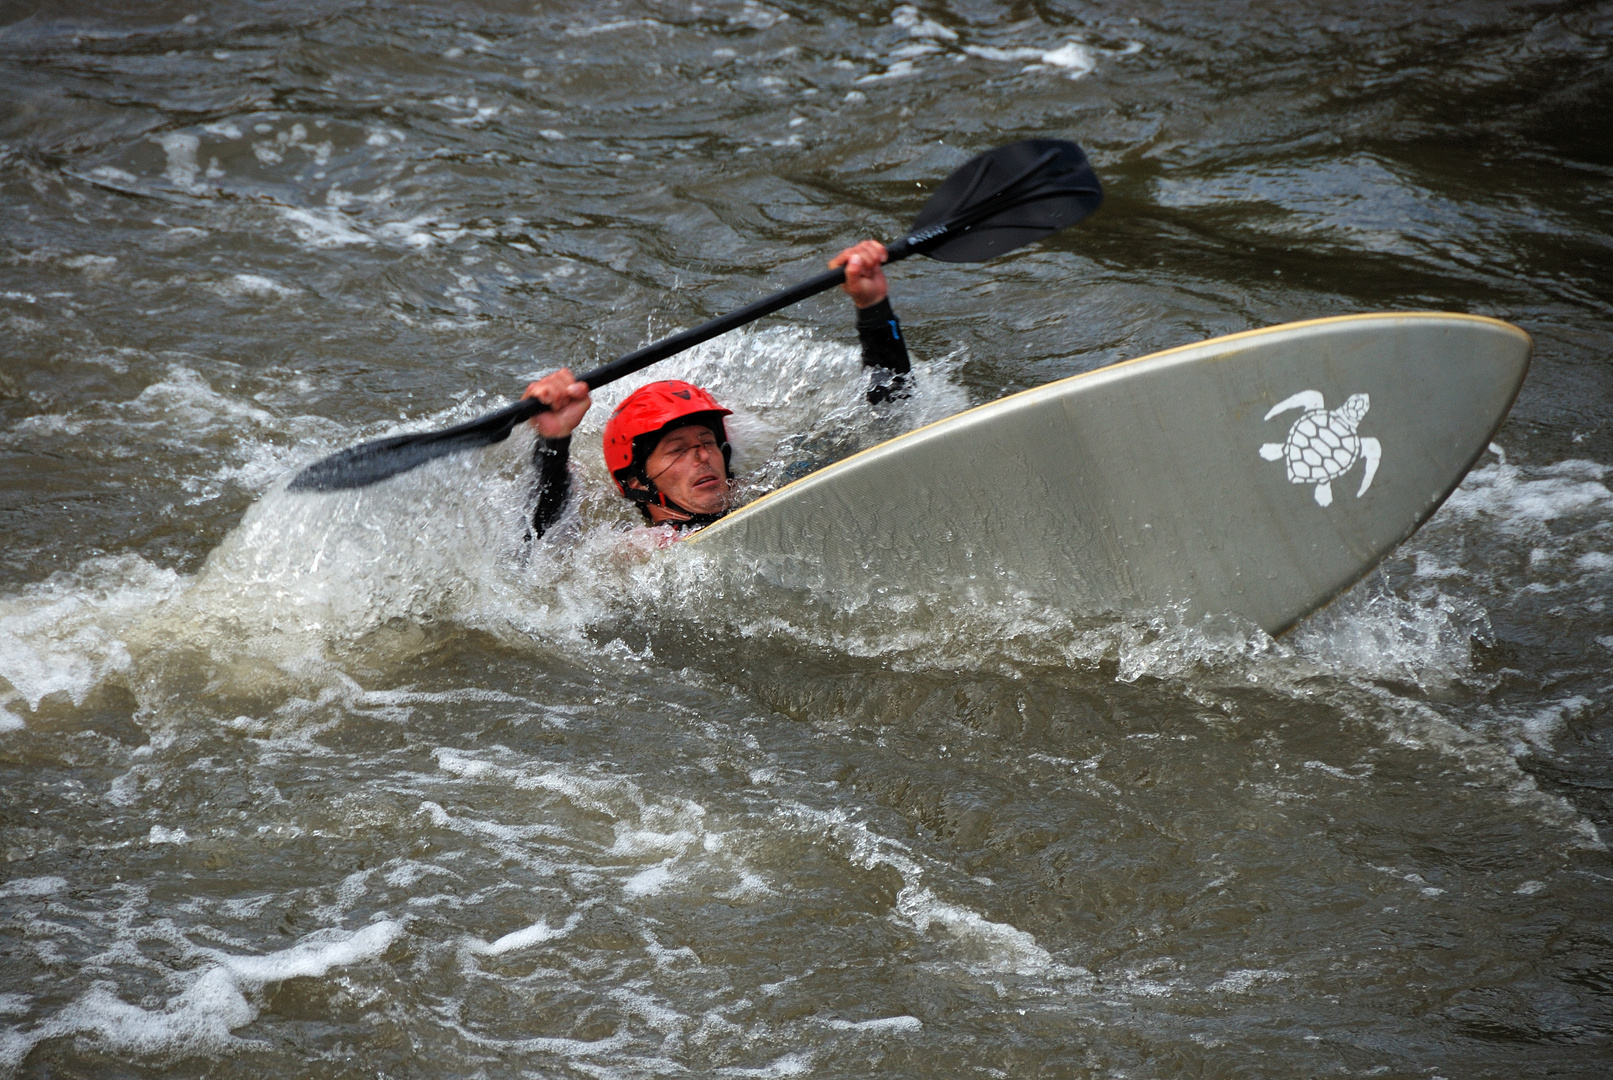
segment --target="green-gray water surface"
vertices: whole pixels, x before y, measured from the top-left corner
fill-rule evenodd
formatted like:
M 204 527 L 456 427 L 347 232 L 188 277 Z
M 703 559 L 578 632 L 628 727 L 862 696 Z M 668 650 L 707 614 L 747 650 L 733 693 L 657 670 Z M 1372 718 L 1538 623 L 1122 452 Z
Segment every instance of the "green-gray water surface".
M 1463 0 L 1446 4 L 958 2 L 913 5 L 742 1 L 7 3 L 0 15 L 0 1073 L 22 1076 L 481 1077 L 1491 1077 L 1607 1075 L 1613 1032 L 1613 675 L 1613 213 L 1613 4 Z M 1449 309 L 1503 317 L 1535 336 L 1536 362 L 1512 416 L 1458 494 L 1378 573 L 1280 641 L 1226 622 L 1102 621 L 1056 611 L 980 611 L 938 592 L 907 619 L 723 591 L 683 549 L 658 550 L 606 488 L 596 406 L 576 444 L 582 499 L 569 521 L 530 553 L 519 542 L 530 435 L 350 497 L 290 497 L 278 488 L 292 469 L 357 440 L 477 415 L 561 363 L 585 367 L 806 276 L 846 242 L 896 234 L 968 153 L 1046 135 L 1084 144 L 1108 188 L 1101 213 L 1057 238 L 985 266 L 904 263 L 892 285 L 917 363 L 917 396 L 885 416 L 867 408 L 845 299 L 824 297 L 647 373 L 695 378 L 735 408 L 736 465 L 755 490 L 968 404 L 1176 344 L 1281 321 L 1370 310 Z

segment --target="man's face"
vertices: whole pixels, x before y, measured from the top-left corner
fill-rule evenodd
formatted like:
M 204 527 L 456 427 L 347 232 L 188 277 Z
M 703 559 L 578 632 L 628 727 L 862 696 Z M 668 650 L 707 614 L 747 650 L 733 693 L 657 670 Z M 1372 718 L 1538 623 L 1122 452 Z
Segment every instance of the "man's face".
M 730 489 L 720 445 L 712 430 L 702 425 L 693 424 L 677 428 L 663 436 L 646 461 L 645 474 L 668 499 L 693 512 L 701 514 L 718 513 L 725 509 Z M 661 507 L 651 504 L 649 509 L 657 521 L 674 519 L 671 515 L 657 514 Z

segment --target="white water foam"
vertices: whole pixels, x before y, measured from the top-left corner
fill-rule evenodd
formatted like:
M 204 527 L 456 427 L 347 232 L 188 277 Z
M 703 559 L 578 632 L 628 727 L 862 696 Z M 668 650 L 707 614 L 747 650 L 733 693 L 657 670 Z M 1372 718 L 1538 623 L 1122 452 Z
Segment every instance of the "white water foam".
M 850 820 L 842 810 L 822 811 L 791 802 L 782 808 L 792 829 L 819 842 L 828 842 L 852 863 L 870 871 L 883 866 L 895 871 L 904 881 L 891 914 L 923 934 L 940 929 L 952 940 L 959 959 L 968 967 L 982 973 L 1053 977 L 1074 985 L 1086 985 L 1090 976 L 1083 970 L 1058 963 L 1030 934 L 1007 923 L 992 921 L 971 908 L 942 899 L 932 886 L 925 884 L 926 871 L 920 858 L 906 845 L 876 833 L 865 824 Z
M 1044 49 L 1031 47 L 1003 48 L 980 46 L 964 46 L 962 51 L 975 57 L 1000 62 L 1030 62 L 1026 69 L 1050 68 L 1062 71 L 1071 79 L 1078 79 L 1094 70 L 1097 65 L 1097 51 L 1081 42 L 1069 41 L 1056 48 Z
M 919 1018 L 909 1015 L 902 1015 L 857 1022 L 832 1019 L 826 1022 L 826 1026 L 834 1030 L 867 1033 L 908 1033 L 922 1030 L 924 1025 Z
M 13 897 L 41 897 L 53 895 L 66 888 L 67 880 L 53 875 L 43 877 L 14 879 L 0 886 L 0 898 Z
M 403 934 L 404 922 L 381 919 L 357 931 L 320 930 L 287 949 L 261 956 L 235 955 L 199 947 L 194 951 L 212 961 L 198 970 L 173 976 L 189 985 L 159 1008 L 145 1008 L 122 1001 L 108 985 L 97 985 L 27 1032 L 9 1032 L 0 1038 L 0 1069 L 15 1070 L 40 1042 L 77 1036 L 111 1052 L 168 1060 L 223 1053 L 245 1044 L 232 1033 L 257 1019 L 261 1007 L 252 1000 L 265 986 L 295 978 L 322 978 L 333 969 L 377 959 Z
M 219 483 L 232 483 L 260 492 L 286 472 L 288 460 L 308 452 L 286 444 L 301 441 L 323 448 L 348 435 L 347 427 L 318 416 L 279 416 L 242 395 L 215 388 L 190 362 L 169 362 L 162 377 L 128 401 L 92 403 L 65 414 L 47 413 L 26 417 L 0 436 L 0 443 L 66 437 L 98 439 L 109 446 L 125 446 L 147 438 L 162 441 L 167 447 L 189 451 L 206 463 L 225 458 L 215 470 L 181 481 L 198 502 L 217 497 Z M 121 350 L 132 355 L 90 354 L 84 361 L 123 370 L 143 354 Z M 223 287 L 256 289 L 260 282 L 250 280 Z
M 673 28 L 652 18 L 636 18 L 632 19 L 619 19 L 604 23 L 589 25 L 579 25 L 567 27 L 562 36 L 573 38 L 586 38 L 604 34 L 610 34 L 633 29 L 644 29 L 652 32 L 663 30 L 669 31 Z
M 246 297 L 264 299 L 283 299 L 299 295 L 303 292 L 295 287 L 285 286 L 263 275 L 247 273 L 237 273 L 220 281 L 206 284 L 204 288 L 226 297 Z
M 196 135 L 174 130 L 157 137 L 156 141 L 161 145 L 167 158 L 167 164 L 164 175 L 177 187 L 188 192 L 200 189 L 196 179 L 200 170 L 197 161 L 197 152 L 200 144 Z
M 1247 993 L 1253 989 L 1293 978 L 1289 973 L 1270 969 L 1239 969 L 1230 972 L 1222 978 L 1210 984 L 1207 988 L 1211 993 L 1240 994 Z
M 290 206 L 275 206 L 275 211 L 287 222 L 295 236 L 309 247 L 322 248 L 374 244 L 376 240 L 357 229 L 338 208 L 317 210 Z
M 92 279 L 104 278 L 116 267 L 118 260 L 116 256 L 104 256 L 87 254 L 62 259 L 62 266 L 77 270 Z
M 979 961 L 990 969 L 1023 975 L 1042 974 L 1060 968 L 1032 936 L 1008 924 L 990 921 L 973 910 L 942 901 L 929 889 L 909 885 L 902 890 L 897 899 L 897 910 L 921 933 L 928 933 L 932 927 L 940 927 L 960 942 L 968 954 L 975 953 Z
M 924 16 L 915 5 L 903 5 L 896 7 L 891 14 L 891 24 L 903 30 L 911 37 L 933 39 L 943 41 L 956 41 L 959 35 L 949 28 Z
M 586 814 L 605 816 L 612 821 L 614 843 L 606 849 L 546 824 L 514 828 L 456 818 L 437 808 L 432 817 L 440 826 L 490 838 L 501 844 L 509 858 L 528 840 L 564 840 L 592 850 L 591 874 L 610 866 L 620 880 L 621 897 L 629 901 L 655 895 L 698 872 L 729 878 L 736 877 L 730 856 L 704 827 L 705 808 L 689 800 L 647 798 L 639 786 L 626 778 L 585 775 L 561 765 L 544 771 L 502 765 L 443 748 L 434 754 L 442 770 L 463 779 L 519 790 L 552 792 Z M 532 942 L 560 932 L 545 928 L 517 932 L 532 935 Z M 528 938 L 510 938 L 507 947 L 517 947 Z M 680 866 L 688 857 L 701 866 Z
M 1564 831 L 1570 848 L 1605 852 L 1608 848 L 1596 825 L 1567 798 L 1542 791 L 1535 777 L 1520 767 L 1517 759 L 1529 751 L 1528 745 L 1514 737 L 1515 724 L 1479 721 L 1466 727 L 1429 704 L 1376 686 L 1357 686 L 1385 707 L 1367 711 L 1363 718 L 1381 728 L 1390 740 L 1412 750 L 1431 749 L 1460 763 L 1467 772 L 1495 786 L 1509 802 L 1542 823 Z M 1481 710 L 1493 717 L 1493 710 Z
M 437 476 L 436 490 L 385 491 L 329 513 L 313 499 L 283 499 L 255 505 L 194 578 L 154 566 L 137 555 L 93 559 L 0 601 L 0 730 L 17 730 L 19 706 L 36 711 L 46 698 L 59 697 L 81 706 L 96 688 L 114 679 L 131 683 L 139 660 L 197 649 L 248 678 L 299 668 L 325 682 L 339 673 L 314 671 L 324 651 L 401 617 L 417 625 L 475 608 L 476 592 L 509 584 L 495 572 L 514 565 L 509 556 L 521 538 L 520 499 L 510 484 L 488 483 L 490 498 L 466 500 L 452 477 Z M 297 452 L 275 445 L 286 433 L 308 427 L 302 418 L 283 420 L 252 402 L 215 390 L 190 367 L 176 365 L 132 401 L 94 407 L 76 416 L 32 416 L 12 430 L 36 438 L 57 433 L 127 439 L 131 429 L 194 444 L 199 456 L 217 458 L 221 446 L 238 462 L 221 466 L 210 485 L 197 484 L 196 501 L 218 496 L 217 482 L 229 480 L 251 488 L 285 476 L 281 458 Z M 433 499 L 465 508 L 433 513 Z
M 495 956 L 541 944 L 567 935 L 574 929 L 580 918 L 580 914 L 574 914 L 559 927 L 552 927 L 543 919 L 527 927 L 505 934 L 491 943 L 471 942 L 471 951 L 482 955 Z
M 783 1080 L 787 1078 L 807 1075 L 811 1072 L 815 1055 L 809 1052 L 793 1052 L 779 1057 L 764 1067 L 752 1068 L 724 1067 L 716 1070 L 716 1075 L 725 1077 L 750 1078 L 757 1080 Z
M 958 31 L 926 16 L 915 5 L 903 4 L 892 11 L 890 24 L 906 43 L 893 46 L 879 59 L 881 70 L 866 74 L 855 80 L 858 84 L 875 84 L 922 74 L 920 62 L 932 58 L 959 61 L 972 57 L 999 63 L 1019 63 L 1023 72 L 1058 72 L 1070 79 L 1079 79 L 1097 69 L 1100 57 L 1131 55 L 1144 49 L 1141 42 L 1127 41 L 1114 48 L 1096 45 L 1077 39 L 1068 39 L 1056 45 L 968 44 Z M 865 96 L 855 91 L 845 99 L 849 102 Z
M 1408 596 L 1395 595 L 1378 577 L 1371 577 L 1296 628 L 1283 642 L 1297 656 L 1324 670 L 1359 678 L 1411 683 L 1427 691 L 1473 676 L 1472 645 L 1475 640 L 1488 641 L 1492 634 L 1488 615 L 1480 605 L 1454 598 L 1436 588 L 1417 588 Z
M 533 842 L 557 841 L 590 849 L 589 861 L 577 864 L 591 875 L 605 874 L 617 880 L 620 898 L 630 904 L 675 888 L 736 883 L 719 893 L 730 903 L 758 901 L 775 895 L 743 854 L 753 845 L 773 846 L 772 826 L 736 845 L 727 834 L 709 832 L 704 808 L 683 798 L 651 798 L 633 781 L 552 765 L 542 769 L 505 765 L 458 751 L 439 749 L 434 755 L 444 771 L 463 779 L 507 789 L 554 792 L 580 811 L 609 817 L 616 841 L 606 849 L 555 826 L 566 817 L 544 814 L 544 821 L 519 826 L 497 825 L 447 813 L 434 804 L 429 811 L 435 824 L 493 843 L 503 857 L 552 873 L 559 868 L 534 855 Z M 927 882 L 922 860 L 903 844 L 883 837 L 838 811 L 826 812 L 789 802 L 773 821 L 791 837 L 826 845 L 865 871 L 888 866 L 904 881 L 889 915 L 925 934 L 942 934 L 964 966 L 985 973 L 1082 979 L 1086 973 L 1060 965 L 1027 933 L 942 897 L 937 885 Z M 574 912 L 561 927 L 544 919 L 487 943 L 474 938 L 465 944 L 470 954 L 493 955 L 546 942 L 570 933 L 580 916 Z
M 78 707 L 107 679 L 128 672 L 133 662 L 124 639 L 128 627 L 154 607 L 180 595 L 186 584 L 176 572 L 157 568 L 135 554 L 89 560 L 74 571 L 58 573 L 42 583 L 26 587 L 20 595 L 0 597 L 0 688 L 4 700 L 24 702 L 30 711 L 37 710 L 46 698 L 60 696 Z
M 1605 483 L 1613 467 L 1587 460 L 1569 459 L 1549 465 L 1530 467 L 1509 463 L 1504 459 L 1473 470 L 1440 511 L 1471 519 L 1484 519 L 1505 532 L 1537 534 L 1541 524 L 1579 515 L 1591 515 L 1603 522 L 1613 513 L 1613 492 Z

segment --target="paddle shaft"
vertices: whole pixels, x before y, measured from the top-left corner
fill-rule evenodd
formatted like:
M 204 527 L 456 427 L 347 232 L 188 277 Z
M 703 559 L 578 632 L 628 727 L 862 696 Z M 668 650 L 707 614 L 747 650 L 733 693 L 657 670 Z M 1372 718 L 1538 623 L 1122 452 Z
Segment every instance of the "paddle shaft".
M 578 379 L 594 390 L 732 330 L 841 284 L 845 281 L 845 270 L 840 268 L 820 274 L 751 304 L 661 340 L 579 375 Z
M 837 268 L 820 274 L 693 328 L 675 334 L 577 376 L 592 391 L 728 332 L 842 284 L 845 280 L 845 269 Z M 919 250 L 912 236 L 896 241 L 887 248 L 887 264 L 906 258 Z M 534 399 L 526 399 L 512 408 L 512 424 L 546 410 L 546 406 Z M 937 239 L 926 235 L 925 241 Z
M 846 280 L 844 268 L 836 268 L 815 276 L 758 301 L 651 344 L 577 376 L 592 391 L 723 334 L 842 284 Z M 996 211 L 998 201 L 1051 158 L 1048 154 L 970 212 L 895 241 L 886 247 L 886 265 L 938 246 L 953 234 L 967 229 Z M 509 427 L 549 409 L 544 403 L 528 398 L 486 417 Z
M 844 283 L 846 274 L 843 268 L 836 268 L 803 281 L 760 300 L 685 331 L 675 334 L 580 375 L 577 379 L 593 390 L 730 331 Z M 944 234 L 928 231 L 924 237 L 906 237 L 887 246 L 887 265 L 918 253 L 922 245 L 939 241 Z

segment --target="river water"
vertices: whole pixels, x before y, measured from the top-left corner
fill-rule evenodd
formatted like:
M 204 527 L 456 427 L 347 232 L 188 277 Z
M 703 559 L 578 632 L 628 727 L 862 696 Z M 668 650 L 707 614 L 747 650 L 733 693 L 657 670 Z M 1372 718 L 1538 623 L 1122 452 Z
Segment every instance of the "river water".
M 0 6 L 0 841 L 0 1076 L 1602 1077 L 1613 1059 L 1613 611 L 1612 3 L 1268 4 L 961 0 L 908 6 L 744 0 L 591 3 L 13 2 Z M 1103 211 L 1068 233 L 985 266 L 908 262 L 891 273 L 919 373 L 917 397 L 884 417 L 864 406 L 848 304 L 825 296 L 653 371 L 702 381 L 736 409 L 737 466 L 761 488 L 918 423 L 1042 382 L 1209 336 L 1306 317 L 1390 309 L 1464 310 L 1514 321 L 1535 336 L 1535 366 L 1495 446 L 1425 529 L 1349 595 L 1280 640 L 1228 622 L 1103 621 L 1055 611 L 992 618 L 938 592 L 908 626 L 714 585 L 684 548 L 656 552 L 605 488 L 595 408 L 578 440 L 579 511 L 533 551 L 519 542 L 530 436 L 349 496 L 291 496 L 278 489 L 292 469 L 357 440 L 476 416 L 559 364 L 591 365 L 809 275 L 845 242 L 899 233 L 937 181 L 978 149 L 1043 135 L 1082 142 L 1108 188 Z

